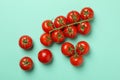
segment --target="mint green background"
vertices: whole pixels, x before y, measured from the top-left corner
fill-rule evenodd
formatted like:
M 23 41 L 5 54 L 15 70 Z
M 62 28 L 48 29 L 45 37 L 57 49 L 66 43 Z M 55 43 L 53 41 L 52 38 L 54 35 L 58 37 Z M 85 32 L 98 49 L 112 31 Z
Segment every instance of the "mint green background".
M 120 80 L 120 23 L 120 0 L 0 0 L 0 80 L 111 80 L 115 79 L 116 80 Z M 95 14 L 95 19 L 91 22 L 92 28 L 90 34 L 86 36 L 79 35 L 76 39 L 72 40 L 70 39 L 66 39 L 66 41 L 69 41 L 75 44 L 79 41 L 82 40 L 88 41 L 91 47 L 90 53 L 88 55 L 84 56 L 84 62 L 82 66 L 80 67 L 74 67 L 70 64 L 69 59 L 62 55 L 60 50 L 61 44 L 58 44 L 54 43 L 51 48 L 50 46 L 49 48 L 52 52 L 54 58 L 52 63 L 48 65 L 44 65 L 39 62 L 37 58 L 37 55 L 40 49 L 47 48 L 40 44 L 39 39 L 40 36 L 43 32 L 41 26 L 42 21 L 46 20 L 47 19 L 53 19 L 57 16 L 62 15 L 66 16 L 67 13 L 72 10 L 76 10 L 78 11 L 87 6 L 91 7 L 94 10 Z M 25 51 L 21 49 L 18 45 L 18 40 L 20 36 L 26 34 L 30 35 L 33 39 L 34 43 L 34 48 L 30 51 Z M 22 71 L 19 66 L 19 60 L 24 56 L 30 56 L 33 60 L 35 65 L 33 70 L 29 72 Z

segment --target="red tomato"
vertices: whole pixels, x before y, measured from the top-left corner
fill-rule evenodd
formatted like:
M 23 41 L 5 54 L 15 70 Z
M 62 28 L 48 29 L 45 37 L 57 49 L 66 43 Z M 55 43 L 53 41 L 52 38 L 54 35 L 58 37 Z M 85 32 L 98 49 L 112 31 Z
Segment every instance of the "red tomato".
M 54 25 L 52 21 L 50 20 L 45 20 L 42 24 L 42 28 L 46 33 L 50 33 L 48 32 L 54 29 Z
M 63 16 L 59 16 L 55 18 L 54 23 L 55 27 L 58 28 L 62 26 L 67 24 L 67 19 Z
M 29 57 L 24 57 L 20 60 L 19 65 L 21 68 L 22 69 L 26 71 L 31 70 L 33 67 L 33 62 L 31 58 Z
M 60 43 L 64 41 L 65 39 L 63 32 L 60 30 L 54 30 L 56 31 L 52 32 L 52 40 L 57 43 Z
M 86 7 L 82 9 L 80 15 L 81 13 L 81 18 L 84 20 L 88 19 L 93 18 L 94 14 L 93 10 L 89 7 Z
M 65 37 L 71 38 L 75 38 L 77 35 L 77 28 L 75 26 L 71 26 L 69 27 L 65 27 L 63 32 Z
M 63 55 L 67 56 L 71 56 L 74 55 L 75 51 L 75 50 L 74 46 L 70 43 L 68 42 L 64 42 L 66 43 L 63 43 L 61 47 L 61 52 L 62 50 Z
M 83 62 L 83 57 L 78 55 L 74 55 L 70 57 L 70 63 L 74 66 L 80 66 Z
M 90 32 L 91 26 L 89 22 L 82 22 L 82 23 L 77 25 L 77 29 L 80 34 L 85 35 L 86 35 Z
M 88 43 L 84 41 L 81 41 L 77 43 L 76 48 L 76 52 L 80 55 L 84 55 L 88 53 L 90 48 Z
M 46 33 L 42 34 L 40 38 L 40 42 L 45 46 L 50 46 L 52 44 L 52 40 L 50 34 L 49 33 Z
M 19 42 L 19 46 L 24 49 L 27 50 L 31 48 L 32 48 L 33 44 L 32 38 L 31 37 L 27 35 L 24 35 L 20 37 Z
M 43 63 L 43 64 L 47 64 L 51 62 L 52 60 L 52 55 L 51 51 L 47 49 L 45 49 L 41 50 L 38 54 L 38 57 L 39 61 Z
M 67 15 L 67 19 L 69 23 L 72 23 L 80 21 L 81 17 L 80 19 L 80 15 L 79 12 L 75 11 L 70 11 Z

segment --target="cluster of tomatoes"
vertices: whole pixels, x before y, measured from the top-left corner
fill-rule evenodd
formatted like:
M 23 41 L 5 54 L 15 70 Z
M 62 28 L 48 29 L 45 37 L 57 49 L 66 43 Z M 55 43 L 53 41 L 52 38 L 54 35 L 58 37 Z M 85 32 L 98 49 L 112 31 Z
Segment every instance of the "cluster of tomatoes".
M 53 43 L 52 42 L 60 43 L 64 41 L 66 37 L 67 38 L 74 38 L 78 35 L 76 34 L 79 33 L 83 35 L 87 35 L 90 32 L 91 26 L 89 22 L 89 19 L 90 21 L 93 17 L 94 13 L 92 9 L 88 7 L 86 7 L 82 9 L 80 13 L 74 10 L 69 12 L 67 15 L 67 17 L 61 16 L 56 17 L 53 23 L 51 20 L 45 20 L 42 24 L 42 29 L 43 29 L 45 33 L 42 34 L 40 38 L 40 42 L 45 46 L 49 46 Z
M 80 12 L 80 13 L 74 10 L 69 12 L 67 15 L 67 17 L 61 16 L 56 17 L 53 23 L 51 20 L 45 20 L 42 24 L 42 29 L 43 29 L 45 33 L 40 36 L 40 42 L 45 46 L 50 46 L 53 42 L 60 43 L 61 43 L 66 40 L 65 39 L 66 37 L 69 38 L 75 38 L 77 35 L 79 33 L 83 35 L 87 35 L 90 32 L 91 26 L 89 21 L 93 19 L 94 13 L 92 9 L 88 7 L 84 7 Z M 75 47 L 74 46 L 72 43 L 68 42 L 64 42 L 61 47 L 61 51 L 65 56 L 69 56 L 70 57 L 70 61 L 73 66 L 79 66 L 81 65 L 83 61 L 83 57 L 82 56 L 88 53 L 90 48 L 89 44 L 85 41 L 79 41 Z M 38 55 L 38 59 L 41 63 L 46 64 L 50 63 L 51 62 L 53 57 L 52 52 L 48 49 L 43 49 L 39 51 Z M 24 35 L 20 37 L 19 42 L 19 46 L 24 49 L 26 50 L 31 49 L 33 45 L 33 41 L 31 37 L 27 35 Z M 33 62 L 31 58 L 26 56 L 21 59 L 19 64 L 21 68 L 21 69 L 26 70 L 31 70 L 33 67 Z

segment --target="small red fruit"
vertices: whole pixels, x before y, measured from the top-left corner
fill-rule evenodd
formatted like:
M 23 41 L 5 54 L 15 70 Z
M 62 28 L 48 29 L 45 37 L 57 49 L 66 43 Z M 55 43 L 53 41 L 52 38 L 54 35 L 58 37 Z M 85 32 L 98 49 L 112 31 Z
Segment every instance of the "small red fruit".
M 84 41 L 81 41 L 77 43 L 76 48 L 76 52 L 80 55 L 85 55 L 89 52 L 90 48 L 88 43 Z
M 31 58 L 29 57 L 24 57 L 20 60 L 19 65 L 21 68 L 22 69 L 26 71 L 28 71 L 32 69 L 33 67 L 33 62 Z
M 83 62 L 83 57 L 75 54 L 76 55 L 71 56 L 70 59 L 70 63 L 74 66 L 80 66 Z
M 54 23 L 55 27 L 58 28 L 62 26 L 67 24 L 67 19 L 63 16 L 59 16 L 55 18 Z
M 72 23 L 80 21 L 81 18 L 79 12 L 78 12 L 74 10 L 72 11 L 70 11 L 67 15 L 67 19 L 69 23 Z
M 73 43 L 72 45 L 70 42 L 64 42 L 61 47 L 62 54 L 66 56 L 70 56 L 74 55 L 75 51 L 75 47 L 74 49 Z
M 90 32 L 91 26 L 89 22 L 83 22 L 79 24 L 78 23 L 77 28 L 78 32 L 83 35 L 86 35 Z
M 38 54 L 38 57 L 39 61 L 43 63 L 43 64 L 47 64 L 51 62 L 52 60 L 52 55 L 51 51 L 47 49 L 45 49 L 41 50 Z
M 32 38 L 31 37 L 27 35 L 24 35 L 20 37 L 19 42 L 19 46 L 23 49 L 27 50 L 32 48 L 33 44 Z
M 52 40 L 50 34 L 49 33 L 46 33 L 42 34 L 40 38 L 40 42 L 45 46 L 50 46 L 52 44 Z
M 64 28 L 64 32 L 63 30 L 64 33 L 64 36 L 70 38 L 75 38 L 77 35 L 77 28 L 75 26 L 72 26 Z
M 94 17 L 94 13 L 92 9 L 90 7 L 86 7 L 82 9 L 80 13 L 82 19 L 84 20 L 89 19 Z
M 52 21 L 50 20 L 45 20 L 42 24 L 42 29 L 47 33 L 51 32 L 50 31 L 54 29 L 54 25 Z
M 60 43 L 64 41 L 65 39 L 63 32 L 60 30 L 54 30 L 56 31 L 52 32 L 52 40 L 57 43 Z

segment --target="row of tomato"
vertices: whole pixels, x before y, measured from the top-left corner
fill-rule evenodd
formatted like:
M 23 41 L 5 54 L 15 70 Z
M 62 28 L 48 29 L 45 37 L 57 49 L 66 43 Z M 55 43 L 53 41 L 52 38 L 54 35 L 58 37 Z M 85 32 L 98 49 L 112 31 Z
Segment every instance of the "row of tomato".
M 91 26 L 89 21 L 93 18 L 94 14 L 94 13 L 92 9 L 88 7 L 83 8 L 80 12 L 79 14 L 79 12 L 74 10 L 69 12 L 67 15 L 67 17 L 61 16 L 56 17 L 53 23 L 51 20 L 47 20 L 43 21 L 42 25 L 42 29 L 43 29 L 45 33 L 42 34 L 40 38 L 40 42 L 45 46 L 49 46 L 53 43 L 52 42 L 60 43 L 64 41 L 66 37 L 69 38 L 74 38 L 78 35 L 76 34 L 79 33 L 83 35 L 86 35 L 90 32 Z

